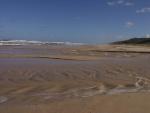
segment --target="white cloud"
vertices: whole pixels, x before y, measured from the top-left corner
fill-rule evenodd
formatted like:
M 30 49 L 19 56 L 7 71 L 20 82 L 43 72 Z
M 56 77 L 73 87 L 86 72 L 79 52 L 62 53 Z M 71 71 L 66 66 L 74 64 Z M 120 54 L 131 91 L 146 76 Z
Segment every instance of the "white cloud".
M 125 37 L 123 35 L 119 35 L 115 37 L 118 39 L 123 39 Z
M 146 7 L 138 10 L 136 10 L 136 13 L 150 13 L 150 7 Z
M 148 34 L 144 37 L 146 38 L 150 38 L 150 34 Z
M 123 5 L 128 6 L 133 6 L 134 4 L 135 3 L 127 2 Z
M 135 26 L 134 22 L 129 21 L 127 22 L 126 22 L 125 26 L 129 28 L 131 28 Z
M 124 0 L 118 0 L 117 3 L 119 4 L 123 4 L 124 2 Z
M 107 2 L 107 5 L 111 6 L 115 5 L 115 2 Z
M 114 1 L 111 1 L 107 2 L 107 5 L 112 6 L 118 5 L 129 6 L 133 6 L 134 4 L 134 3 L 126 1 L 127 0 L 118 0 Z

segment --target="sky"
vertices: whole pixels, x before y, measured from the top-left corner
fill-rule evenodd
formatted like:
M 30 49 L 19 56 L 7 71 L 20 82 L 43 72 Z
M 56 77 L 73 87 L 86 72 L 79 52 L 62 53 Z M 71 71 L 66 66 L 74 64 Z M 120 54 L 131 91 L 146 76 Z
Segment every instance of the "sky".
M 51 41 L 63 41 L 87 43 L 107 43 L 118 40 L 121 40 L 134 37 L 150 36 L 150 0 L 0 0 L 0 39 L 15 39 L 28 40 Z

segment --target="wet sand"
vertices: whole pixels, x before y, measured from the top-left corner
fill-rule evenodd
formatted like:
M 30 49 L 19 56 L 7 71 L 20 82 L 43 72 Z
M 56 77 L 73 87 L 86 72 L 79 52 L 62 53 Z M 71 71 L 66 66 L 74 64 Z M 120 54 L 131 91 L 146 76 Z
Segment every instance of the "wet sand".
M 119 113 L 149 113 L 150 111 L 149 105 L 150 105 L 149 97 L 150 91 L 150 47 L 146 46 L 133 46 L 117 45 L 75 46 L 37 46 L 0 46 L 0 113 Z

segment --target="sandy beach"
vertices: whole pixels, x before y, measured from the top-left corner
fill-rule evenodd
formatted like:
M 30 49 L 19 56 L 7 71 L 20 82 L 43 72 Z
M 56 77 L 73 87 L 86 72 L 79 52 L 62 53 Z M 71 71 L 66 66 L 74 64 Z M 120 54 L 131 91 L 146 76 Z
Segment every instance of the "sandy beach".
M 150 47 L 148 46 L 117 45 L 84 45 L 80 46 L 50 45 L 33 45 L 27 46 L 0 46 L 0 113 L 149 113 L 150 111 L 149 104 L 150 106 L 149 96 L 150 98 L 150 76 L 149 78 L 150 70 Z

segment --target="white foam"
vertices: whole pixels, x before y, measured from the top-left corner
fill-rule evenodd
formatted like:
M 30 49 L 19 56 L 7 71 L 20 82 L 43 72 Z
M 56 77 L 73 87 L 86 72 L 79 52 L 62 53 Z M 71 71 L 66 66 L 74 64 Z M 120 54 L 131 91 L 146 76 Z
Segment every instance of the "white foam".
M 1 104 L 7 101 L 9 99 L 7 97 L 1 96 L 0 97 L 0 104 Z
M 34 41 L 22 40 L 9 40 L 7 41 L 0 41 L 0 45 L 30 45 L 28 44 L 41 45 L 46 44 L 51 45 L 55 45 L 53 44 L 58 45 L 71 45 L 69 46 L 76 45 L 83 45 L 83 43 L 79 43 L 65 42 L 46 42 L 36 41 L 32 40 Z

